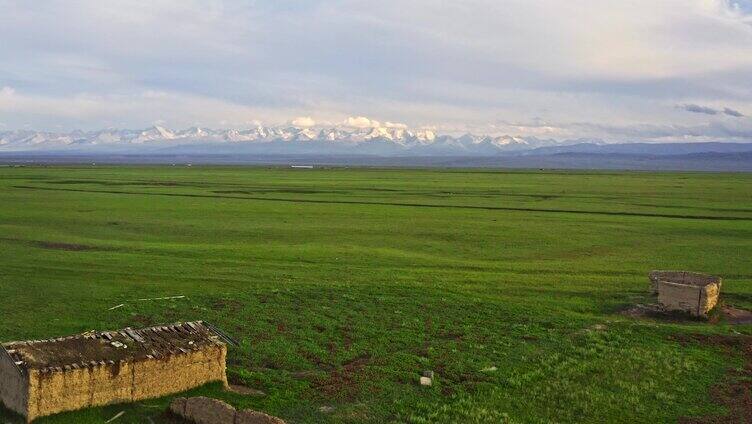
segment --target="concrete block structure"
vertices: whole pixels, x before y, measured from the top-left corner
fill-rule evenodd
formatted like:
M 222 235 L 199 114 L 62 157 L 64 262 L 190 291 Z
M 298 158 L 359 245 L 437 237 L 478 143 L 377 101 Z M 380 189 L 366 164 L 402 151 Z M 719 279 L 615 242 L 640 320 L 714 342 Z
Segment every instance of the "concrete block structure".
M 22 415 L 30 422 L 36 418 L 66 411 L 115 403 L 130 402 L 181 392 L 214 381 L 226 382 L 226 362 L 227 346 L 223 334 L 207 323 L 197 321 L 135 330 L 128 328 L 116 331 L 94 332 L 54 339 L 4 343 L 0 349 L 0 399 L 5 407 Z
M 682 311 L 698 317 L 707 317 L 708 312 L 717 304 L 720 294 L 722 279 L 716 276 L 698 273 L 682 271 L 652 271 L 649 276 L 651 283 L 651 291 L 658 296 L 658 301 L 666 311 Z

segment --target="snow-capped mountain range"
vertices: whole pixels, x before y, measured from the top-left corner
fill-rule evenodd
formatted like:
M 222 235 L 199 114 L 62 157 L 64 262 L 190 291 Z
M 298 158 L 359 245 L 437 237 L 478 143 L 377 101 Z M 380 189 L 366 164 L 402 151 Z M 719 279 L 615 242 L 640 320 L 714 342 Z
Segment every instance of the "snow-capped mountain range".
M 398 155 L 402 154 L 419 155 L 488 155 L 514 152 L 579 143 L 584 140 L 560 141 L 530 137 L 464 135 L 460 136 L 438 135 L 433 130 L 413 130 L 391 127 L 354 128 L 344 127 L 329 127 L 261 126 L 251 129 L 226 129 L 218 130 L 192 127 L 184 130 L 172 130 L 159 125 L 147 129 L 137 130 L 107 129 L 95 131 L 52 132 L 23 130 L 0 132 L 0 152 L 46 152 L 159 153 L 246 153 L 269 154 L 341 154 Z

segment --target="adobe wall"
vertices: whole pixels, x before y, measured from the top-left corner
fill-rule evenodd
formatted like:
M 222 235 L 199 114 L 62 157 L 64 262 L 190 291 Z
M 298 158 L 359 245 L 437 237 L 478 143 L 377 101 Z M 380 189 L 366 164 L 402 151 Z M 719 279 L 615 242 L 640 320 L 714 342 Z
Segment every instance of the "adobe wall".
M 705 317 L 710 310 L 716 305 L 720 292 L 720 286 L 717 284 L 710 284 L 706 286 L 699 286 L 660 281 L 658 285 L 658 300 L 667 310 L 678 310 L 687 312 L 695 316 Z
M 699 314 L 702 316 L 707 316 L 707 313 L 716 306 L 720 295 L 721 286 L 719 282 L 718 284 L 710 284 L 706 286 L 701 289 L 700 303 Z
M 0 348 L 0 399 L 6 408 L 22 415 L 26 414 L 26 403 L 28 391 L 28 383 L 27 376 L 20 373 L 10 356 L 8 356 L 4 349 Z
M 213 344 L 196 351 L 154 359 L 130 363 L 125 361 L 112 364 L 100 364 L 83 368 L 69 369 L 51 373 L 42 373 L 37 370 L 31 371 L 27 420 L 60 412 L 115 403 L 130 402 L 181 392 L 214 381 L 226 382 L 225 366 L 226 346 L 219 344 Z
M 218 344 L 204 347 L 200 350 L 191 352 L 185 355 L 175 355 L 159 361 L 155 360 L 139 362 L 134 365 L 133 400 L 146 399 L 184 391 L 214 381 L 221 381 L 226 385 L 226 357 L 227 349 L 225 345 Z
M 651 290 L 654 294 L 658 294 L 659 283 L 662 281 L 690 285 L 702 286 L 710 284 L 721 284 L 721 278 L 716 276 L 694 272 L 686 271 L 670 271 L 654 270 L 649 273 L 649 279 L 651 283 Z

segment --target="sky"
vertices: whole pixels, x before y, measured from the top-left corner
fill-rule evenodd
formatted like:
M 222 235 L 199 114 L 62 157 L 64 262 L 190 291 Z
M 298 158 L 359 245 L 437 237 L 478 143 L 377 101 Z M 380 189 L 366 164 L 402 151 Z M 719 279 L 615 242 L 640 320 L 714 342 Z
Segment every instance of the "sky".
M 64 0 L 0 0 L 0 130 L 32 129 L 58 131 L 148 127 L 157 124 L 172 127 L 246 128 L 261 125 L 404 125 L 451 134 L 519 135 L 561 139 L 596 138 L 613 141 L 752 141 L 752 0 L 362 0 L 222 0 Z

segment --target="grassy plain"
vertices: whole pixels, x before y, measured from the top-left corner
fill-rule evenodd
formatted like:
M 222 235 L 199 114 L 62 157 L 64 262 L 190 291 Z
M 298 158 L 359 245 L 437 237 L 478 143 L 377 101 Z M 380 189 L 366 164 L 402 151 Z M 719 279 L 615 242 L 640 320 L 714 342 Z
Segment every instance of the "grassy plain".
M 723 275 L 725 302 L 752 309 L 752 174 L 624 173 L 457 170 L 301 169 L 220 167 L 88 167 L 0 168 L 0 340 L 42 338 L 85 331 L 203 319 L 220 326 L 242 342 L 229 355 L 229 378 L 267 393 L 260 397 L 244 397 L 210 386 L 195 390 L 288 419 L 290 423 L 348 422 L 676 422 L 680 417 L 728 414 L 711 396 L 714 385 L 735 378 L 730 371 L 744 366 L 740 349 L 678 339 L 695 334 L 752 334 L 752 327 L 668 322 L 630 318 L 618 313 L 628 305 L 647 301 L 647 272 L 652 269 L 690 269 Z M 117 423 L 169 422 L 162 412 L 169 398 L 125 406 L 117 405 L 40 419 L 40 423 L 100 423 L 125 409 Z M 436 371 L 436 384 L 429 388 L 417 386 L 418 376 L 427 368 Z M 186 298 L 162 301 L 138 301 L 134 299 L 180 295 Z M 0 419 L 16 422 L 6 411 Z

